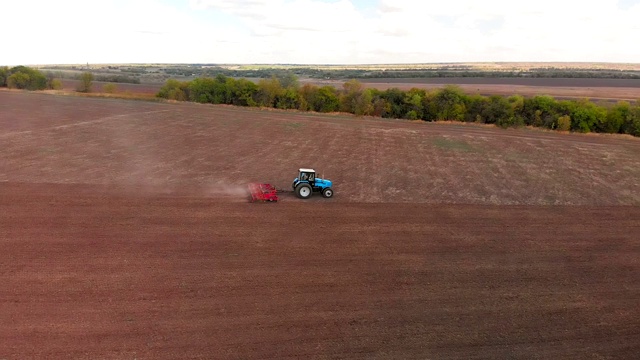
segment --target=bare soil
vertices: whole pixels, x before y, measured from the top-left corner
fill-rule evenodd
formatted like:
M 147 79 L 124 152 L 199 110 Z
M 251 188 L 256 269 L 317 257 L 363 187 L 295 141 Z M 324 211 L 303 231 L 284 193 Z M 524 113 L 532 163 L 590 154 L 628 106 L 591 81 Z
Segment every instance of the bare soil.
M 149 95 L 154 95 L 158 93 L 163 84 L 144 84 L 122 83 L 110 83 L 115 85 L 115 93 L 125 93 Z M 63 90 L 68 91 L 75 91 L 80 83 L 78 80 L 71 80 L 67 79 L 62 81 Z M 92 84 L 92 92 L 104 92 L 104 85 L 109 84 L 109 82 L 102 82 L 94 81 Z
M 619 100 L 634 101 L 640 100 L 640 80 L 624 79 L 560 79 L 556 78 L 546 79 L 536 78 L 526 79 L 504 78 L 390 78 L 388 79 L 359 79 L 366 87 L 384 90 L 391 88 L 396 88 L 407 91 L 413 88 L 418 88 L 430 90 L 443 88 L 449 85 L 456 85 L 468 94 L 509 96 L 514 95 L 530 96 L 545 95 L 566 99 L 585 98 L 596 100 L 619 101 Z M 309 80 L 309 82 L 322 86 L 327 85 L 342 87 L 344 81 L 334 80 Z
M 424 79 L 406 78 L 392 78 L 388 79 L 359 79 L 367 87 L 383 90 L 391 88 L 398 88 L 406 91 L 412 88 L 439 89 L 449 85 L 457 85 L 468 94 L 495 95 L 510 96 L 516 94 L 524 96 L 548 95 L 560 98 L 587 98 L 595 100 L 603 100 L 616 101 L 620 100 L 633 101 L 640 100 L 640 80 L 626 79 L 560 79 L 556 78 L 544 79 L 533 78 L 529 79 L 495 78 L 428 78 Z M 128 93 L 149 96 L 157 94 L 163 84 L 138 84 L 116 83 L 116 93 L 124 94 Z M 329 85 L 341 88 L 345 81 L 331 80 L 303 79 L 302 82 L 309 82 L 320 86 Z M 75 91 L 79 82 L 74 80 L 65 80 L 62 87 L 66 91 Z M 102 93 L 105 82 L 94 82 L 93 91 Z
M 207 358 L 242 359 L 331 358 L 368 359 L 464 359 L 497 358 L 530 359 L 630 359 L 640 352 L 640 206 L 640 172 L 638 139 L 614 136 L 594 136 L 441 124 L 430 124 L 190 104 L 170 104 L 0 91 L 0 330 L 0 359 L 144 359 Z M 266 181 L 286 188 L 301 166 L 314 166 L 337 184 L 335 198 L 304 201 L 287 194 L 276 204 L 248 204 L 242 187 L 249 181 Z
M 552 86 L 548 87 L 542 86 L 512 85 L 486 84 L 459 84 L 458 86 L 467 94 L 474 94 L 487 96 L 494 95 L 510 96 L 515 95 L 529 96 L 546 95 L 564 99 L 585 98 L 595 100 L 599 100 L 628 101 L 632 102 L 640 100 L 640 88 L 631 87 L 627 88 L 623 87 L 584 87 L 576 86 L 572 87 Z M 389 88 L 398 88 L 402 90 L 410 90 L 411 88 L 436 89 L 444 88 L 448 84 L 426 84 L 404 83 L 366 83 L 367 87 L 375 88 L 381 90 L 385 90 Z
M 477 77 L 453 77 L 449 78 L 385 78 L 365 79 L 359 80 L 364 83 L 387 83 L 391 84 L 395 83 L 410 84 L 434 84 L 441 85 L 445 84 L 488 85 L 506 85 L 529 86 L 543 87 L 547 88 L 552 87 L 574 87 L 597 88 L 640 88 L 640 79 L 620 79 L 598 78 L 499 78 Z
M 640 351 L 640 248 L 636 239 L 640 229 L 640 207 L 507 207 L 463 205 L 377 204 L 290 201 L 279 204 L 254 204 L 234 202 L 227 199 L 170 195 L 124 194 L 97 186 L 11 183 L 0 186 L 0 290 L 0 356 L 4 359 L 167 359 L 184 358 L 267 359 L 299 358 L 400 359 L 497 358 L 630 359 Z
M 359 118 L 345 115 L 330 116 L 317 114 L 193 104 L 169 104 L 108 99 L 70 97 L 18 92 L 0 92 L 0 137 L 3 153 L 0 163 L 0 181 L 36 183 L 69 183 L 153 187 L 154 191 L 202 194 L 221 192 L 254 181 L 268 182 L 287 189 L 299 167 L 313 167 L 336 184 L 334 202 L 447 203 L 501 205 L 640 205 L 640 139 L 630 137 L 564 134 L 523 129 L 513 130 L 460 125 Z

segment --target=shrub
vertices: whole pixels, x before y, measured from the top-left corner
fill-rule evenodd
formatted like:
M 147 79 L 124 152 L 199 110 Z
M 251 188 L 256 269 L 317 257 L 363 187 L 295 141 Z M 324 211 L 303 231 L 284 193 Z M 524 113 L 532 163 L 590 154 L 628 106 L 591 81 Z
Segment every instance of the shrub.
M 557 120 L 557 130 L 562 131 L 569 131 L 571 127 L 571 119 L 569 115 L 562 115 L 564 116 L 560 116 Z
M 49 88 L 55 90 L 61 90 L 63 87 L 61 80 L 57 79 L 52 79 L 49 83 Z
M 577 106 L 571 115 L 572 123 L 572 130 L 576 130 L 582 132 L 588 133 L 586 132 L 596 131 L 599 125 L 606 121 L 606 116 L 607 114 L 605 109 L 597 106 L 587 100 L 581 100 L 577 102 Z
M 13 74 L 8 77 L 7 82 L 9 88 L 22 89 L 26 89 L 31 80 L 30 76 L 27 74 L 20 72 Z
M 0 67 L 0 87 L 4 87 L 7 86 L 7 79 L 9 75 L 9 71 L 8 67 L 4 66 L 5 67 Z
M 78 86 L 77 91 L 82 92 L 88 93 L 92 91 L 93 80 L 94 78 L 93 74 L 89 72 L 84 72 L 84 73 L 80 75 L 80 83 Z
M 160 90 L 156 96 L 162 98 L 171 100 L 184 101 L 188 100 L 188 95 L 189 83 L 185 82 L 180 82 L 174 79 L 168 79 L 165 84 Z
M 108 83 L 103 86 L 103 91 L 106 93 L 115 93 L 117 89 L 117 87 L 115 84 L 111 83 Z
M 6 79 L 7 86 L 11 88 L 31 90 L 43 90 L 47 88 L 47 78 L 43 73 L 37 70 L 23 66 L 18 66 L 8 70 L 7 74 L 9 75 Z

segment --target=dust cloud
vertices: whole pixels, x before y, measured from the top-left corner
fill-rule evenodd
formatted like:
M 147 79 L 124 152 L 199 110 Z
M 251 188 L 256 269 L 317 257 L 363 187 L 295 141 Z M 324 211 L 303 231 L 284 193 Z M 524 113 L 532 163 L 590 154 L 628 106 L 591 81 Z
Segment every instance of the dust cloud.
M 205 188 L 204 195 L 208 197 L 224 197 L 245 198 L 249 193 L 247 185 L 235 184 L 231 184 L 223 182 L 217 182 L 207 185 Z

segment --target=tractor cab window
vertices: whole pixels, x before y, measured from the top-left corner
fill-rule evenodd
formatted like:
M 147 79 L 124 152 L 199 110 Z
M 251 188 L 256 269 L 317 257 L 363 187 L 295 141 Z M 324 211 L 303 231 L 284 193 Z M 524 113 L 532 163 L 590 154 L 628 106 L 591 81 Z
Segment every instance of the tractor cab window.
M 315 174 L 314 173 L 310 173 L 302 172 L 300 178 L 301 181 L 308 181 L 313 182 L 315 178 Z

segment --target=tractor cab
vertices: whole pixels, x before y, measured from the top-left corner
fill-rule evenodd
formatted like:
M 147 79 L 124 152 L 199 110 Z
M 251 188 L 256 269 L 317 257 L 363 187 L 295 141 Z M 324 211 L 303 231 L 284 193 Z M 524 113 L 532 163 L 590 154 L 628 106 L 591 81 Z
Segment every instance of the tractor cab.
M 299 170 L 299 175 L 298 179 L 301 181 L 307 181 L 312 184 L 315 183 L 315 177 L 316 175 L 315 170 L 302 168 L 300 169 Z
M 309 198 L 313 192 L 321 192 L 324 198 L 329 198 L 333 196 L 332 183 L 330 180 L 318 178 L 316 176 L 316 172 L 314 169 L 306 168 L 299 168 L 299 176 L 295 178 L 292 184 L 292 188 L 298 197 L 304 199 Z

